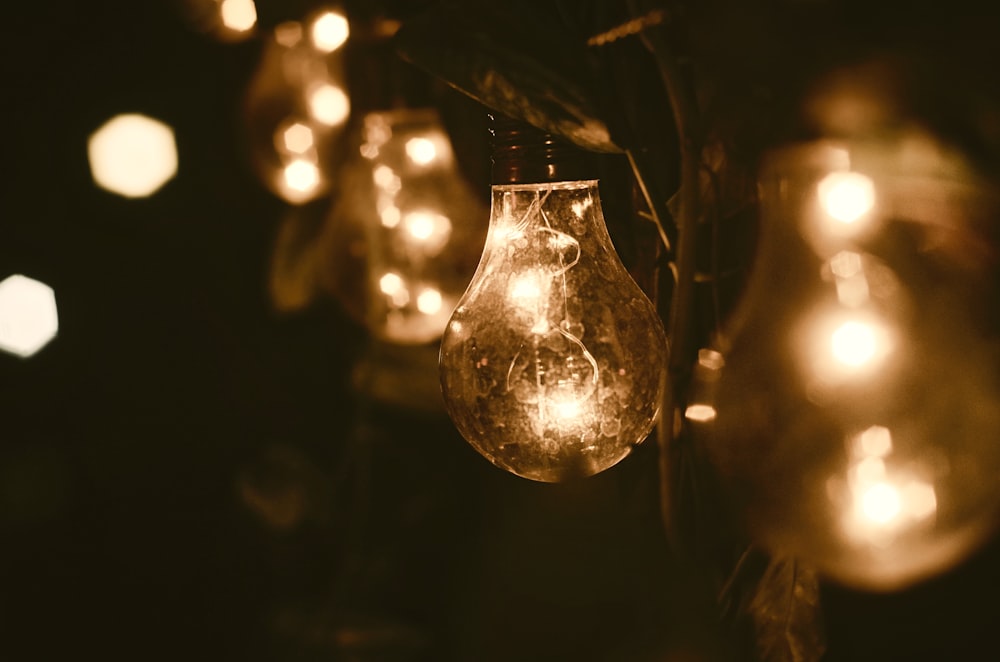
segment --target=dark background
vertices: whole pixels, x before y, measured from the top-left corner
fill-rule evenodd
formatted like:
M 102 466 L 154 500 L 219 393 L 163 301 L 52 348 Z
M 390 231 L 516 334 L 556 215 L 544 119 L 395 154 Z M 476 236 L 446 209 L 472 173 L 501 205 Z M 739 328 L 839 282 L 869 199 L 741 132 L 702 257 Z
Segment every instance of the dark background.
M 364 332 L 329 299 L 291 316 L 274 313 L 266 291 L 272 241 L 287 208 L 259 185 L 251 172 L 240 121 L 242 97 L 260 56 L 260 40 L 223 45 L 189 28 L 173 3 L 56 0 L 5 6 L 0 197 L 0 277 L 19 272 L 54 287 L 61 321 L 58 339 L 28 361 L 0 354 L 0 660 L 88 658 L 111 660 L 609 660 L 724 659 L 741 635 L 716 626 L 707 598 L 667 556 L 656 513 L 655 449 L 646 444 L 619 466 L 589 481 L 557 486 L 530 483 L 494 469 L 465 444 L 442 415 L 390 407 L 358 394 L 350 379 L 357 362 L 372 351 Z M 832 659 L 989 659 L 996 656 L 997 551 L 990 549 L 952 574 L 904 594 L 876 597 L 825 587 Z M 174 127 L 179 151 L 179 174 L 150 199 L 127 200 L 95 188 L 86 161 L 86 139 L 105 119 L 122 112 L 148 113 Z

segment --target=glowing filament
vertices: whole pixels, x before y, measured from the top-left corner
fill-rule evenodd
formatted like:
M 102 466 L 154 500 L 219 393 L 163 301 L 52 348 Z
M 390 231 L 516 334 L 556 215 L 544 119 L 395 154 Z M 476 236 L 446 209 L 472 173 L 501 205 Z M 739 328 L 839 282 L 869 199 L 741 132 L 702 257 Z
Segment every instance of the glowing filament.
M 873 181 L 868 177 L 860 173 L 854 172 L 835 172 L 828 175 L 819 182 L 818 189 L 819 200 L 822 208 L 831 218 L 843 224 L 850 225 L 855 223 L 873 209 L 875 202 L 875 190 Z
M 321 52 L 328 53 L 335 51 L 345 43 L 349 36 L 349 25 L 347 19 L 339 13 L 328 11 L 319 16 L 312 25 L 311 37 L 314 47 Z
M 315 89 L 309 97 L 309 107 L 314 118 L 323 124 L 330 126 L 341 125 L 347 118 L 350 111 L 350 103 L 348 97 L 342 89 L 332 84 L 323 84 Z
M 421 166 L 429 164 L 434 161 L 437 156 L 437 150 L 433 141 L 427 138 L 420 137 L 416 137 L 408 140 L 405 145 L 405 150 L 408 158 L 414 163 Z

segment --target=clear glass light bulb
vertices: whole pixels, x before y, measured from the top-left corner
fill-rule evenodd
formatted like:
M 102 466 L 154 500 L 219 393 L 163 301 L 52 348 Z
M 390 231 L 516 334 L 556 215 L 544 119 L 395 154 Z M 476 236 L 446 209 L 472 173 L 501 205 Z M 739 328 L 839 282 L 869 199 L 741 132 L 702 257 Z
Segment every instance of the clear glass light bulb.
M 550 482 L 595 474 L 616 464 L 649 434 L 657 416 L 664 384 L 665 334 L 656 311 L 619 260 L 606 229 L 595 180 L 552 183 L 493 185 L 490 228 L 480 266 L 454 313 L 442 339 L 440 355 L 441 382 L 447 410 L 462 435 L 493 464 L 527 479 Z
M 753 535 L 773 550 L 802 557 L 836 581 L 867 589 L 891 591 L 955 565 L 992 531 L 1000 506 L 996 477 L 1000 468 L 1000 383 L 995 321 L 990 311 L 996 300 L 996 268 L 986 251 L 996 206 L 967 163 L 924 136 L 910 134 L 897 143 L 833 145 L 815 142 L 774 154 L 761 173 L 762 237 L 760 254 L 743 304 L 722 353 L 706 351 L 696 369 L 699 397 L 688 406 L 688 420 L 707 429 L 706 447 Z

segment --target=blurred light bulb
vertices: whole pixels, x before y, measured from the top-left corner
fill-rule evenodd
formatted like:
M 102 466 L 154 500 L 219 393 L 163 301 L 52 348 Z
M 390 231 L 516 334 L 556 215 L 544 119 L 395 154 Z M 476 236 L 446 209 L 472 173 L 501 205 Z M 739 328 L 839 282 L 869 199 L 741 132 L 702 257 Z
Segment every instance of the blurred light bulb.
M 330 53 L 341 47 L 347 40 L 349 36 L 349 25 L 347 20 L 341 13 L 333 11 L 327 11 L 322 13 L 313 21 L 311 35 L 314 47 L 321 52 Z
M 93 177 L 100 187 L 124 197 L 137 198 L 152 195 L 176 174 L 178 161 L 174 134 L 171 128 L 159 121 L 140 114 L 124 114 L 113 117 L 93 133 L 88 142 L 88 156 Z
M 343 128 L 350 111 L 349 99 L 343 90 L 344 66 L 342 52 L 326 53 L 314 48 L 313 39 L 304 39 L 302 23 L 289 21 L 278 25 L 268 37 L 258 68 L 247 90 L 245 123 L 255 169 L 261 181 L 272 192 L 291 204 L 301 205 L 326 194 L 335 180 L 340 164 L 337 158 L 344 139 Z
M 338 253 L 330 257 L 332 287 L 346 308 L 365 323 L 378 339 L 398 345 L 418 345 L 435 341 L 442 334 L 453 309 L 473 274 L 489 214 L 456 170 L 454 160 L 435 157 L 418 167 L 413 160 L 430 154 L 421 141 L 427 141 L 438 155 L 451 152 L 450 142 L 437 113 L 430 109 L 402 109 L 368 114 L 360 127 L 359 144 L 342 185 L 344 192 L 330 216 L 331 234 L 329 244 Z
M 620 262 L 607 233 L 595 180 L 551 183 L 494 185 L 490 231 L 479 269 L 455 311 L 441 344 L 441 381 L 447 409 L 460 432 L 483 455 L 498 466 L 523 477 L 541 481 L 555 481 L 598 473 L 616 464 L 650 433 L 658 412 L 663 385 L 665 335 L 655 310 Z
M 252 30 L 256 24 L 257 20 L 257 14 L 254 0 L 222 0 L 220 7 L 220 15 L 224 26 L 236 32 L 246 32 Z
M 0 282 L 0 350 L 25 358 L 30 357 L 41 349 L 56 336 L 58 329 L 58 316 L 54 292 L 48 285 L 22 275 L 12 275 Z
M 997 331 L 981 309 L 996 300 L 996 266 L 954 246 L 978 246 L 996 211 L 992 199 L 963 162 L 940 158 L 941 151 L 928 150 L 919 159 L 892 143 L 848 145 L 849 161 L 869 174 L 843 172 L 844 154 L 824 162 L 823 155 L 836 154 L 823 144 L 808 144 L 773 154 L 762 170 L 762 239 L 739 327 L 730 329 L 724 365 L 711 370 L 699 364 L 696 390 L 715 407 L 715 420 L 698 430 L 707 435 L 704 446 L 756 539 L 775 553 L 800 557 L 834 580 L 865 589 L 893 590 L 957 564 L 993 531 L 1000 507 L 995 475 L 1000 471 L 1000 445 L 992 442 L 1000 432 L 1000 357 L 993 341 Z M 871 221 L 868 235 L 843 235 L 834 243 L 815 240 L 816 191 L 826 212 L 840 223 Z
M 179 0 L 185 17 L 196 30 L 210 35 L 221 41 L 234 42 L 244 40 L 253 35 L 258 19 L 255 0 Z

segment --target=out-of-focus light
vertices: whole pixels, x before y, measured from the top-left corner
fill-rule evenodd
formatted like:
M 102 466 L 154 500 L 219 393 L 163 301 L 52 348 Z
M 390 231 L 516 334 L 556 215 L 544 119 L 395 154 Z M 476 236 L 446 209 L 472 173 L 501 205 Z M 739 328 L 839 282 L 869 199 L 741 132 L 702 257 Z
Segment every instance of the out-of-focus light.
M 401 277 L 395 273 L 390 272 L 383 275 L 379 281 L 379 286 L 382 293 L 389 297 L 394 305 L 398 307 L 402 307 L 409 303 L 410 297 L 405 283 Z
M 699 422 L 710 422 L 716 418 L 717 412 L 713 406 L 708 404 L 692 404 L 687 407 L 685 411 L 685 418 L 692 421 Z
M 419 311 L 427 315 L 433 315 L 439 312 L 442 307 L 442 298 L 441 294 L 437 289 L 429 288 L 422 291 L 417 298 L 417 307 Z
M 222 0 L 220 7 L 220 14 L 223 25 L 227 28 L 237 32 L 247 32 L 255 27 L 257 20 L 257 13 L 254 0 Z
M 857 172 L 833 172 L 819 182 L 818 187 L 819 200 L 823 210 L 833 219 L 847 225 L 854 224 L 873 209 L 875 202 L 875 189 L 873 181 L 865 175 Z
M 878 339 L 876 332 L 872 325 L 864 322 L 851 320 L 844 323 L 836 328 L 831 336 L 831 348 L 834 358 L 841 364 L 851 367 L 860 367 L 870 362 L 876 356 Z
M 137 114 L 123 114 L 112 118 L 93 133 L 88 142 L 88 156 L 93 178 L 98 186 L 114 193 L 131 198 L 147 197 L 157 191 L 176 174 L 178 162 L 174 133 L 170 127 L 152 118 Z
M 284 170 L 284 176 L 286 185 L 293 191 L 305 194 L 309 193 L 319 185 L 320 181 L 320 174 L 317 166 L 313 162 L 303 159 L 297 159 L 288 164 Z
M 332 11 L 327 11 L 317 17 L 312 26 L 311 36 L 314 47 L 321 52 L 330 53 L 341 47 L 349 37 L 349 25 L 347 20 L 342 14 Z
M 276 26 L 274 30 L 274 39 L 280 45 L 286 48 L 292 48 L 298 44 L 302 38 L 302 25 L 296 21 L 286 21 Z
M 324 84 L 314 89 L 309 98 L 310 109 L 313 116 L 317 121 L 329 126 L 336 126 L 342 124 L 347 118 L 350 112 L 350 102 L 344 91 L 340 87 L 330 84 Z
M 398 207 L 394 206 L 389 206 L 382 210 L 380 216 L 382 225 L 387 228 L 391 229 L 396 227 L 400 223 L 401 217 L 401 213 Z
M 433 141 L 427 138 L 421 137 L 416 137 L 408 140 L 405 145 L 405 150 L 408 157 L 412 162 L 418 165 L 427 165 L 434 161 L 437 156 L 437 150 Z
M 857 437 L 856 444 L 856 450 L 858 454 L 867 457 L 883 457 L 889 454 L 892 449 L 892 439 L 890 430 L 882 426 L 872 426 L 864 431 Z
M 58 329 L 58 316 L 54 293 L 50 286 L 22 275 L 11 275 L 0 283 L 0 350 L 26 358 L 36 353 L 56 336 Z
M 303 154 L 314 146 L 314 138 L 312 129 L 302 123 L 296 122 L 282 131 L 282 140 L 284 149 L 292 153 L 299 154 Z
M 889 523 L 899 515 L 901 510 L 901 501 L 899 492 L 895 487 L 881 481 L 867 487 L 860 496 L 860 508 L 864 517 L 874 523 L 883 525 Z

